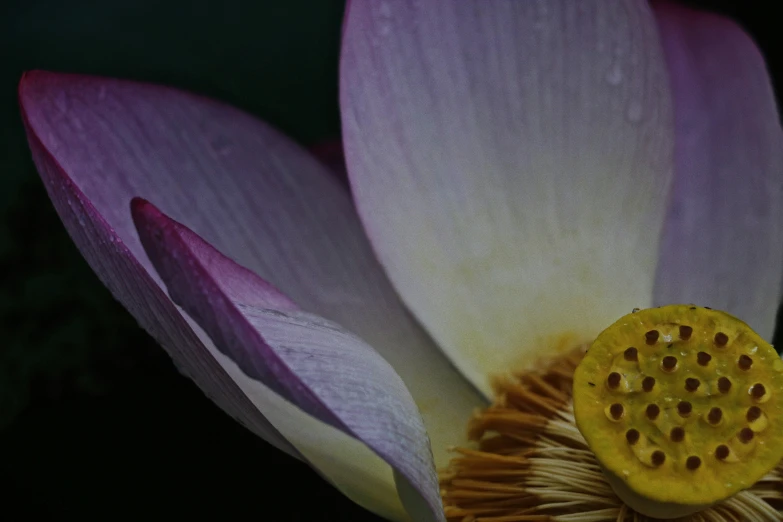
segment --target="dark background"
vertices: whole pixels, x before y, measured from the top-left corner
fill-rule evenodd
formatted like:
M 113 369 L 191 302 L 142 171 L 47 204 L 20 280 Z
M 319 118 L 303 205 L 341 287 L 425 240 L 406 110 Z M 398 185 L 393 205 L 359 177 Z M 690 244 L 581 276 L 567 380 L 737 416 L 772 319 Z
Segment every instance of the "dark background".
M 0 519 L 65 518 L 102 519 L 214 516 L 227 520 L 248 516 L 265 521 L 379 520 L 341 496 L 304 465 L 281 454 L 245 430 L 210 403 L 192 383 L 178 374 L 164 352 L 150 339 L 98 281 L 69 240 L 32 166 L 19 118 L 14 89 L 23 70 L 41 69 L 106 75 L 172 85 L 227 101 L 273 124 L 302 144 L 313 145 L 338 138 L 337 63 L 343 3 L 338 0 L 240 2 L 236 0 L 18 1 L 0 9 L 0 361 Z M 775 17 L 758 2 L 686 2 L 723 13 L 740 22 L 755 38 L 767 58 L 777 88 L 783 68 L 780 29 Z

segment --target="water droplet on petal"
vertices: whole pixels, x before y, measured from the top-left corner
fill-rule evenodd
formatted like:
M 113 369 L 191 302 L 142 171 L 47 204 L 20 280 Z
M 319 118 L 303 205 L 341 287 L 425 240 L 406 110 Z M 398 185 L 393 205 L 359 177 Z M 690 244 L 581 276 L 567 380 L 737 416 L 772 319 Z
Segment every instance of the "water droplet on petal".
M 616 86 L 621 83 L 623 78 L 623 74 L 621 69 L 619 63 L 615 63 L 607 72 L 605 78 L 607 82 L 611 85 Z
M 629 121 L 635 123 L 639 122 L 642 118 L 643 112 L 643 107 L 641 103 L 637 100 L 632 100 L 629 104 L 626 111 L 626 116 Z

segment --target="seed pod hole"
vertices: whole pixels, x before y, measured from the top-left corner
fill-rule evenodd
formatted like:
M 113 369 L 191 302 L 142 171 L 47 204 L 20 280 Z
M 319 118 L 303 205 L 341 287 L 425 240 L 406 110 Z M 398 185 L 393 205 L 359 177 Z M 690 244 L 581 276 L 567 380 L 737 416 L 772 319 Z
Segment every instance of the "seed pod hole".
M 624 352 L 624 359 L 627 361 L 638 361 L 638 352 L 637 348 L 633 347 L 628 347 Z
M 660 407 L 655 404 L 649 404 L 646 408 L 646 412 L 645 412 L 648 419 L 653 420 L 657 419 L 660 413 Z
M 737 363 L 739 368 L 744 371 L 747 371 L 752 367 L 753 361 L 751 357 L 743 353 L 739 358 Z
M 687 378 L 685 382 L 685 389 L 690 392 L 694 392 L 698 389 L 700 385 L 700 381 L 698 379 L 694 378 Z
M 680 426 L 672 428 L 670 432 L 670 440 L 674 442 L 680 442 L 684 440 L 685 436 L 685 430 Z
M 746 420 L 749 422 L 753 422 L 760 418 L 762 414 L 762 409 L 757 406 L 752 406 L 747 410 L 746 415 Z
M 747 427 L 741 430 L 738 434 L 738 438 L 741 442 L 746 444 L 753 440 L 754 436 L 753 430 Z
M 701 351 L 702 352 L 698 352 L 697 357 L 697 363 L 701 366 L 707 366 L 711 360 L 713 358 L 712 357 L 709 353 Z
M 697 456 L 689 456 L 686 460 L 686 465 L 687 469 L 691 470 L 695 470 L 699 468 L 701 465 L 701 459 Z
M 624 407 L 620 403 L 615 403 L 610 406 L 610 414 L 613 419 L 618 420 L 623 417 L 624 411 Z
M 665 462 L 666 456 L 664 452 L 660 450 L 655 450 L 651 455 L 651 461 L 653 465 L 657 467 L 662 465 Z
M 680 416 L 685 417 L 689 416 L 692 411 L 692 404 L 687 401 L 680 401 L 677 406 L 677 409 Z
M 679 336 L 681 340 L 686 340 L 690 339 L 691 336 L 693 331 L 693 328 L 689 326 L 684 325 L 680 325 L 682 326 L 679 326 Z
M 729 457 L 730 451 L 730 450 L 728 446 L 724 444 L 717 446 L 715 450 L 715 457 L 719 460 L 723 461 L 724 460 Z
M 666 372 L 670 372 L 674 371 L 677 365 L 677 358 L 669 355 L 664 357 L 661 362 L 661 366 L 662 370 Z
M 732 386 L 731 382 L 728 378 L 724 376 L 719 378 L 717 382 L 718 386 L 718 390 L 722 393 L 725 394 L 729 392 Z
M 611 389 L 617 389 L 621 382 L 622 376 L 617 372 L 611 372 L 607 378 L 607 386 Z
M 634 429 L 629 429 L 626 433 L 626 439 L 629 444 L 632 445 L 636 444 L 639 441 L 640 437 L 640 433 L 638 430 Z
M 651 330 L 645 333 L 645 340 L 646 344 L 651 345 L 653 345 L 658 341 L 660 334 L 658 330 Z
M 758 400 L 764 397 L 766 393 L 766 389 L 764 385 L 760 383 L 756 383 L 751 387 L 750 392 L 751 396 L 755 399 Z
M 723 415 L 722 410 L 718 407 L 712 407 L 708 413 L 707 418 L 708 422 L 713 425 L 719 424 L 722 419 Z
M 721 332 L 717 332 L 714 337 L 714 341 L 715 345 L 719 347 L 725 347 L 729 340 L 728 336 L 725 333 Z

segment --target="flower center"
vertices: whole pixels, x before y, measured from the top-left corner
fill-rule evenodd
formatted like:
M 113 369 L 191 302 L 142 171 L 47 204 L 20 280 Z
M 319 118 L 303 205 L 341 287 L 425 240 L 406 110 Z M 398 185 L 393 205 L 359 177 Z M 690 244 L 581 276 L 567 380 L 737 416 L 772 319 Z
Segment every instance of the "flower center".
M 513 374 L 495 383 L 496 398 L 491 406 L 472 417 L 467 428 L 474 447 L 453 449 L 456 455 L 440 476 L 445 513 L 450 522 L 508 522 L 537 520 L 594 521 L 646 520 L 645 515 L 659 517 L 689 516 L 686 521 L 781 520 L 783 503 L 782 433 L 783 363 L 772 348 L 742 322 L 722 312 L 682 304 L 629 313 L 599 335 L 588 351 L 582 346 L 536 370 Z

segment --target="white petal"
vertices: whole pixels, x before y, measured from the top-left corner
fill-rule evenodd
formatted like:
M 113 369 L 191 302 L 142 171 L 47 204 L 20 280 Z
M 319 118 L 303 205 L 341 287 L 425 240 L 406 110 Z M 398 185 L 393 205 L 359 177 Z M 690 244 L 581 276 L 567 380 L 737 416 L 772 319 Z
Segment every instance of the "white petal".
M 478 387 L 489 391 L 488 374 L 524 366 L 555 350 L 590 338 L 634 307 L 650 305 L 660 234 L 670 180 L 673 132 L 667 75 L 653 17 L 645 1 L 565 1 L 353 2 L 347 15 L 341 65 L 341 105 L 348 172 L 361 217 L 381 262 L 405 301 L 463 373 Z

